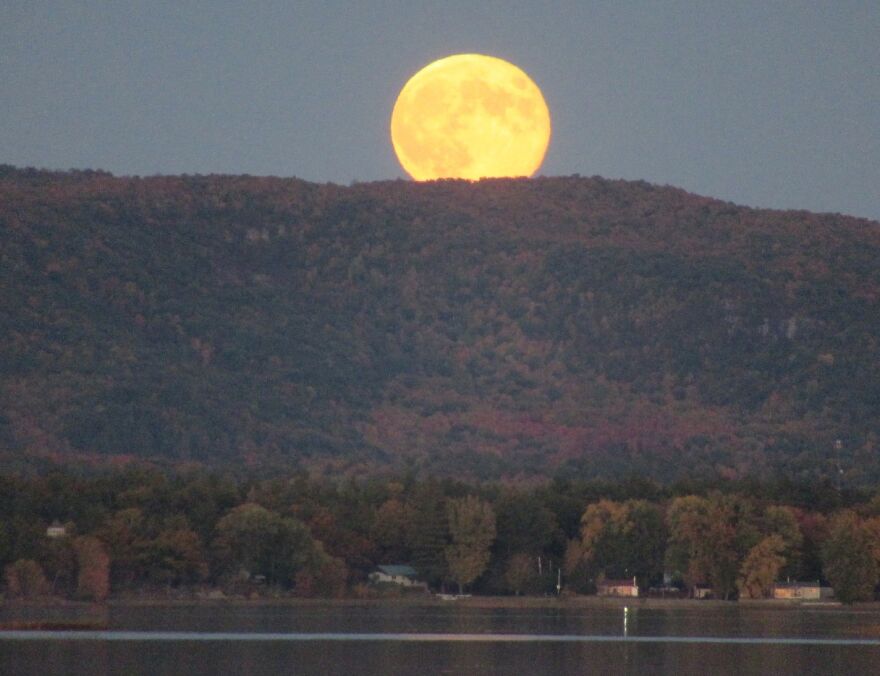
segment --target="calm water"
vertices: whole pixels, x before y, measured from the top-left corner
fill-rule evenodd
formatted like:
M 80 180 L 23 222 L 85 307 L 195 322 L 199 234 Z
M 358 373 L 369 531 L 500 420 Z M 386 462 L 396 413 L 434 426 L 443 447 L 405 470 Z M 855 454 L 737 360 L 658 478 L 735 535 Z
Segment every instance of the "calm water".
M 435 607 L 338 605 L 298 607 L 217 605 L 153 607 L 111 607 L 104 611 L 108 632 L 0 632 L 0 674 L 235 674 L 239 676 L 278 674 L 496 674 L 663 673 L 880 674 L 880 612 L 829 607 L 793 609 L 689 605 L 672 608 L 580 608 L 482 609 L 450 606 Z M 38 616 L 56 613 L 56 619 L 70 619 L 69 609 L 42 609 Z M 0 620 L 24 616 L 23 611 L 0 607 Z

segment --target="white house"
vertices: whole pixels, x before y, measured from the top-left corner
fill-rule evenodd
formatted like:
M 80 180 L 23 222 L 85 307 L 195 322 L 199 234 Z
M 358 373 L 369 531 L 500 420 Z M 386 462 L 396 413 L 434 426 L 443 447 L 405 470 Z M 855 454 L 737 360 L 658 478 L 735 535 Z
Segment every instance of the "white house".
M 408 565 L 402 564 L 394 565 L 379 565 L 376 570 L 369 575 L 370 581 L 374 584 L 386 583 L 395 584 L 407 587 L 424 586 L 424 583 L 417 580 L 417 573 L 415 569 Z

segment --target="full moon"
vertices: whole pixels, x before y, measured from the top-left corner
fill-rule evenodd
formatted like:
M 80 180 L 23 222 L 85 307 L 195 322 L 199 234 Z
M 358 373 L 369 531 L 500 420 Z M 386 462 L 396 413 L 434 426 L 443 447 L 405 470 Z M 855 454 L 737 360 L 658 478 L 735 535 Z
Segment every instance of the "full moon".
M 531 176 L 541 165 L 550 139 L 551 127 L 549 110 L 539 88 L 521 69 L 503 59 L 477 54 L 459 54 L 440 59 L 426 66 L 409 79 L 399 94 L 391 115 L 391 139 L 396 154 L 404 170 L 417 181 L 445 178 L 460 178 L 474 180 L 486 177 L 512 177 Z

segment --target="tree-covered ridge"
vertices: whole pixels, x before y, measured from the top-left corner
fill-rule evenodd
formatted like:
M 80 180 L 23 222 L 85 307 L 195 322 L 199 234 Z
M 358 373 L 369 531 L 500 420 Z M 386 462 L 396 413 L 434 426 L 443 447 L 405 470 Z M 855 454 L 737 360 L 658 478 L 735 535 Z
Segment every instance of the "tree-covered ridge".
M 664 480 L 689 475 L 821 477 L 837 473 L 838 460 L 848 485 L 880 479 L 877 445 L 880 385 L 877 377 L 880 225 L 843 216 L 747 209 L 651 184 L 588 178 L 319 185 L 293 179 L 216 176 L 117 178 L 102 172 L 56 173 L 0 168 L 0 397 L 0 449 L 7 467 L 29 459 L 149 457 L 169 461 L 227 462 L 351 474 L 403 466 L 441 475 L 520 478 L 561 473 L 605 477 L 638 473 Z
M 28 477 L 0 474 L 0 593 L 12 598 L 50 595 L 101 600 L 109 595 L 143 594 L 186 596 L 196 594 L 331 596 L 376 596 L 396 590 L 370 584 L 370 574 L 382 564 L 409 564 L 432 589 L 465 590 L 481 594 L 549 594 L 562 590 L 567 594 L 595 593 L 602 579 L 636 579 L 643 594 L 652 587 L 687 595 L 697 586 L 710 586 L 717 598 L 767 598 L 776 582 L 794 580 L 830 583 L 842 601 L 872 599 L 880 577 L 880 495 L 875 491 L 840 491 L 828 484 L 730 482 L 663 486 L 639 480 L 612 483 L 559 480 L 531 487 L 414 479 L 413 475 L 360 481 L 333 482 L 300 474 L 257 480 L 188 470 L 172 474 L 132 467 L 83 477 L 60 472 Z

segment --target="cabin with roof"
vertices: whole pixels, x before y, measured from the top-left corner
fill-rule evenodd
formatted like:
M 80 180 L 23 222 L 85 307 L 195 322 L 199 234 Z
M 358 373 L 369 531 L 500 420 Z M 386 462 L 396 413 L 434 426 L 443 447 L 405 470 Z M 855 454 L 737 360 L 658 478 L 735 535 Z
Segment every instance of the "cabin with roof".
M 626 597 L 639 597 L 639 589 L 635 576 L 631 579 L 619 580 L 608 579 L 602 580 L 597 583 L 597 596 Z
M 805 601 L 816 601 L 833 598 L 833 589 L 830 587 L 822 587 L 819 581 L 813 582 L 794 582 L 776 583 L 773 588 L 772 598 L 780 600 Z
M 418 575 L 416 570 L 412 566 L 405 564 L 395 564 L 391 565 L 380 565 L 369 575 L 369 579 L 372 584 L 394 584 L 406 587 L 424 587 L 425 583 L 418 580 Z

